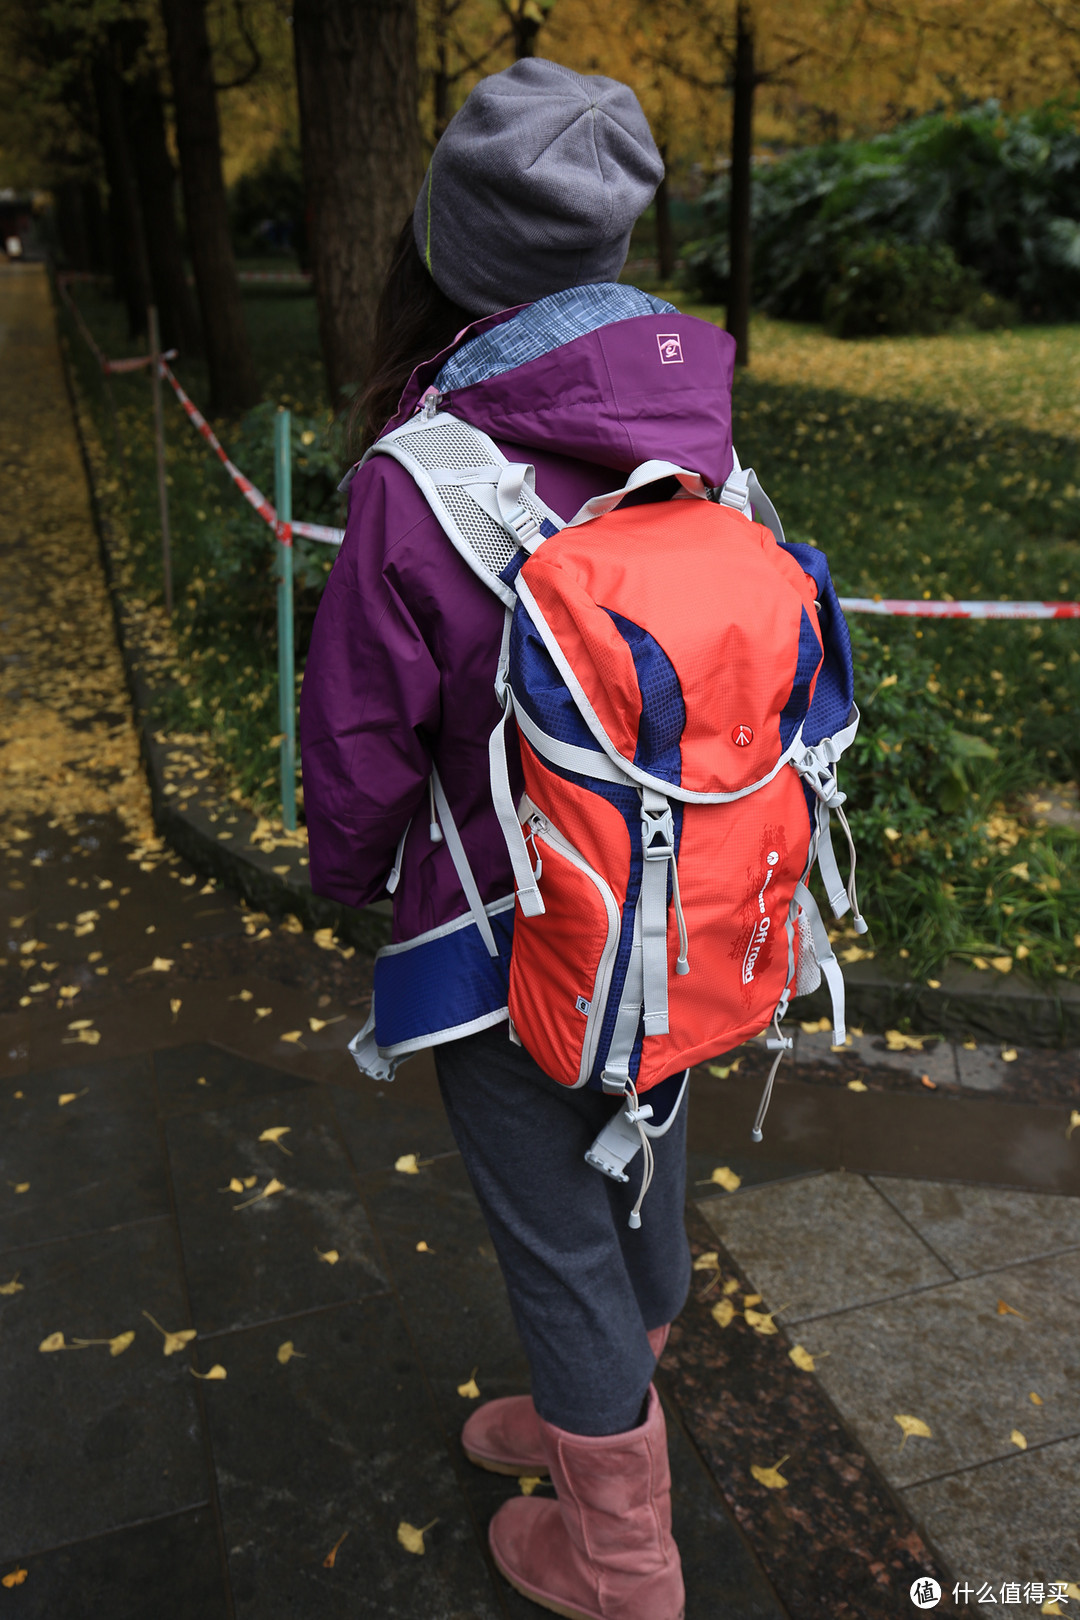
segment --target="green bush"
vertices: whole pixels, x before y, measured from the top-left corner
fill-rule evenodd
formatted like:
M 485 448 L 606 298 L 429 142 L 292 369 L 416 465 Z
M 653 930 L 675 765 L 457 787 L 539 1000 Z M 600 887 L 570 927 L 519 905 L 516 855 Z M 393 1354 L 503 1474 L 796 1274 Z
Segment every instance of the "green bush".
M 993 101 L 957 114 L 933 114 L 871 140 L 829 143 L 756 168 L 753 203 L 755 303 L 771 314 L 794 319 L 821 320 L 827 296 L 852 250 L 870 239 L 888 238 L 913 245 L 944 244 L 992 295 L 1015 303 L 1025 318 L 1071 320 L 1080 316 L 1080 138 L 1076 110 L 1054 105 L 1006 118 Z M 712 232 L 684 254 L 686 284 L 708 302 L 726 298 L 728 185 L 726 176 L 704 199 Z
M 1007 324 L 1016 312 L 1004 302 L 986 291 L 974 271 L 960 265 L 951 249 L 943 244 L 913 244 L 882 238 L 851 247 L 841 259 L 836 280 L 826 293 L 823 310 L 824 325 L 835 336 L 847 339 L 883 335 L 935 334 L 963 324 L 984 327 Z

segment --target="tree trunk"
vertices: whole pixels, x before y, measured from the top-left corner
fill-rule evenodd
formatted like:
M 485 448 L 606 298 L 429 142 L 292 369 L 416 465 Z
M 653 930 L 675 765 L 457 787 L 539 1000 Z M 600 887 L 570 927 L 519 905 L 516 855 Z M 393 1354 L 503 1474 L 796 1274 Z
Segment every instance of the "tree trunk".
M 175 205 L 175 173 L 167 148 L 163 106 L 156 72 L 151 69 L 139 73 L 127 90 L 129 119 L 150 273 L 164 347 L 177 347 L 185 358 L 201 355 L 201 338 L 194 298 L 188 283 Z
M 660 148 L 660 154 L 665 166 L 665 171 L 655 194 L 655 229 L 658 276 L 661 282 L 670 282 L 674 275 L 675 265 L 675 255 L 671 221 L 670 200 L 666 169 L 667 161 L 667 146 L 665 142 Z
M 133 165 L 129 148 L 123 105 L 123 84 L 112 56 L 111 46 L 107 44 L 94 61 L 92 72 L 101 146 L 108 190 L 108 219 L 111 267 L 115 293 L 125 303 L 130 337 L 134 338 L 146 330 L 147 307 L 150 301 L 150 282 L 141 214 Z
M 248 338 L 231 243 L 221 159 L 220 131 L 206 19 L 206 0 L 161 0 L 171 72 L 185 213 L 210 379 L 211 407 L 218 412 L 246 410 L 259 399 L 259 389 Z
M 537 39 L 555 0 L 513 0 L 513 4 L 506 8 L 512 32 L 515 60 L 535 57 Z
M 375 312 L 392 246 L 416 197 L 422 175 L 418 115 L 417 21 L 415 0 L 294 0 L 293 17 L 305 191 L 309 207 L 310 250 L 322 348 L 333 409 L 339 410 L 365 376 Z
M 748 0 L 738 0 L 736 11 L 736 43 L 734 69 L 729 219 L 729 290 L 725 328 L 736 340 L 736 363 L 746 365 L 749 359 L 749 323 L 751 292 L 752 254 L 751 197 L 752 173 L 753 107 L 756 86 L 753 24 Z

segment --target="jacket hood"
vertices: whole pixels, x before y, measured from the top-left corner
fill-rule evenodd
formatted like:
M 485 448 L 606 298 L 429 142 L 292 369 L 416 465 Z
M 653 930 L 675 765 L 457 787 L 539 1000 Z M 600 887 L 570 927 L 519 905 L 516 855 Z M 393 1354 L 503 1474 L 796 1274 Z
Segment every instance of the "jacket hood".
M 711 486 L 722 484 L 732 470 L 731 397 L 735 343 L 725 331 L 625 285 L 606 284 L 572 290 L 478 321 L 461 333 L 451 348 L 414 372 L 390 427 L 399 425 L 414 413 L 424 395 L 436 390 L 440 407 L 456 414 L 499 441 L 599 465 L 624 475 L 651 458 L 671 461 L 700 473 Z

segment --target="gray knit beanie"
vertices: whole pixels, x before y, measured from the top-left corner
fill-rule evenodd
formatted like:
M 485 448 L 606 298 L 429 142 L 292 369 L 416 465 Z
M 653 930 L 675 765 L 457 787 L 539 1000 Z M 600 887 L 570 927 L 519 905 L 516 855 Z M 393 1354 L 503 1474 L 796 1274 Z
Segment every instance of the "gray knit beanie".
M 480 81 L 438 141 L 414 210 L 415 241 L 425 264 L 442 293 L 476 317 L 575 286 L 616 280 L 625 262 L 632 226 L 651 201 L 665 169 L 634 91 L 609 77 L 580 75 L 553 62 L 534 57 Z

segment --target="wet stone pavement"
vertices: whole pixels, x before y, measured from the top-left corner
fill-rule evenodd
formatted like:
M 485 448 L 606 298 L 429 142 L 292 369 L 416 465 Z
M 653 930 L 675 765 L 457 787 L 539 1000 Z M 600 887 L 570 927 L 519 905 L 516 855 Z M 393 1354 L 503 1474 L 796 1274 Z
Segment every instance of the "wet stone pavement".
M 506 1588 L 487 1559 L 486 1521 L 519 1482 L 485 1474 L 465 1462 L 457 1436 L 473 1401 L 527 1389 L 527 1374 L 490 1244 L 443 1116 L 430 1059 L 415 1059 L 389 1088 L 360 1081 L 342 1047 L 367 1012 L 371 962 L 286 918 L 256 915 L 161 844 L 152 828 L 46 304 L 31 280 L 0 277 L 0 357 L 17 383 L 0 400 L 6 526 L 0 544 L 8 584 L 0 612 L 0 1435 L 0 1615 L 41 1620 L 195 1620 L 369 1616 L 397 1620 L 522 1620 L 541 1612 Z M 859 1034 L 843 1054 L 808 1027 L 777 1089 L 761 1147 L 748 1139 L 767 1056 L 754 1045 L 695 1071 L 691 1103 L 689 1228 L 696 1259 L 693 1288 L 657 1377 L 669 1418 L 676 1530 L 688 1578 L 687 1620 L 885 1619 L 911 1612 L 910 1583 L 930 1574 L 946 1589 L 938 1613 L 1023 1615 L 1072 1609 L 1000 1599 L 1003 1584 L 1080 1580 L 1080 1077 L 1076 1056 Z M 992 1586 L 995 1601 L 953 1603 L 953 1582 Z

